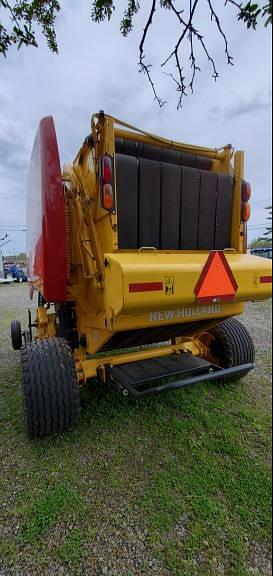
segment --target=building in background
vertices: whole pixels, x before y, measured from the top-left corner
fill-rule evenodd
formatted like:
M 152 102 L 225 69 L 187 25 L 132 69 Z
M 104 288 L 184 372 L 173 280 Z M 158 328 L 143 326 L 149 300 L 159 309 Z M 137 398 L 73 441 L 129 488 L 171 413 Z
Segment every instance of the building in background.
M 250 252 L 251 254 L 262 257 L 270 259 L 272 259 L 272 246 L 270 247 L 256 247 L 251 249 Z

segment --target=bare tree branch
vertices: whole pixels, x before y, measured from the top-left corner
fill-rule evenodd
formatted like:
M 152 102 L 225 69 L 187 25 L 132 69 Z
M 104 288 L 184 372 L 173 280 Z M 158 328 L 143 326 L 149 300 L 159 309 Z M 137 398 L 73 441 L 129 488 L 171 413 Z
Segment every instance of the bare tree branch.
M 145 49 L 155 13 L 158 7 L 169 10 L 179 24 L 179 35 L 174 41 L 174 47 L 161 64 L 161 69 L 175 84 L 178 95 L 177 107 L 181 108 L 183 101 L 188 89 L 193 93 L 197 75 L 201 70 L 195 48 L 199 44 L 212 69 L 212 76 L 216 82 L 219 76 L 216 66 L 216 62 L 209 50 L 206 37 L 197 27 L 197 7 L 202 5 L 202 0 L 150 0 L 149 14 L 139 44 L 139 71 L 145 75 L 152 89 L 155 100 L 161 108 L 165 103 L 159 95 L 152 76 L 152 64 L 146 62 Z M 0 0 L 0 9 L 5 10 L 8 17 L 4 22 L 0 20 L 0 54 L 5 56 L 12 45 L 21 46 L 38 46 L 35 27 L 40 27 L 51 51 L 56 53 L 58 49 L 55 28 L 55 21 L 60 8 L 59 0 Z M 263 21 L 265 27 L 272 23 L 272 0 L 242 0 L 222 0 L 222 5 L 235 9 L 235 19 L 243 22 L 250 29 L 256 29 L 259 22 Z M 126 0 L 126 6 L 123 17 L 120 23 L 120 30 L 123 36 L 127 36 L 133 29 L 135 17 L 143 6 L 149 4 L 143 0 Z M 224 49 L 228 64 L 233 66 L 233 58 L 230 52 L 228 39 L 215 6 L 219 7 L 219 1 L 206 0 L 207 10 L 218 34 L 224 40 Z M 111 20 L 117 3 L 115 0 L 91 0 L 91 19 L 96 22 Z M 185 65 L 185 52 L 189 54 L 190 72 Z M 174 69 L 167 70 L 167 66 L 173 65 Z
M 196 59 L 194 47 L 194 39 L 196 38 L 201 45 L 206 56 L 212 67 L 213 75 L 215 82 L 219 76 L 214 59 L 209 52 L 203 35 L 198 31 L 194 25 L 194 16 L 200 0 L 189 0 L 190 4 L 190 11 L 189 18 L 185 19 L 184 14 L 184 10 L 178 10 L 175 5 L 175 0 L 161 0 L 161 6 L 172 11 L 178 20 L 183 29 L 173 50 L 162 63 L 160 67 L 164 68 L 169 62 L 173 60 L 176 68 L 176 75 L 170 72 L 165 72 L 166 75 L 170 77 L 175 84 L 179 96 L 177 108 L 182 108 L 183 97 L 187 95 L 187 85 L 193 94 L 196 74 L 201 71 Z M 238 9 L 238 19 L 242 19 L 246 22 L 248 27 L 255 27 L 259 16 L 263 9 L 263 16 L 267 15 L 268 17 L 265 25 L 272 21 L 272 0 L 261 9 L 251 1 L 245 6 L 233 0 L 225 0 L 225 6 L 230 3 Z M 207 0 L 211 18 L 215 23 L 219 33 L 222 37 L 224 41 L 227 60 L 228 65 L 233 65 L 233 58 L 230 52 L 227 36 L 224 31 L 221 24 L 220 19 L 213 5 L 212 0 Z M 192 75 L 188 86 L 183 71 L 182 61 L 180 55 L 180 50 L 185 40 L 188 40 L 190 45 L 190 60 L 192 71 Z M 151 12 L 141 42 L 141 54 L 140 63 L 143 64 L 144 54 L 144 48 L 148 29 L 152 23 L 152 19 L 155 9 L 155 2 L 153 2 Z M 164 103 L 158 96 L 154 85 L 151 80 L 149 72 L 150 66 L 147 66 L 144 70 L 152 86 L 155 97 L 162 107 Z
M 165 102 L 158 96 L 155 86 L 150 73 L 151 65 L 145 63 L 144 60 L 145 60 L 144 47 L 146 39 L 149 29 L 152 24 L 154 14 L 156 10 L 156 4 L 157 0 L 153 0 L 150 13 L 144 29 L 140 44 L 139 45 L 139 62 L 140 72 L 142 72 L 146 75 L 151 86 L 153 91 L 155 101 L 159 104 L 160 108 L 164 106 Z
M 176 14 L 181 24 L 184 28 L 176 44 L 174 49 L 160 66 L 164 68 L 168 62 L 174 59 L 177 70 L 177 78 L 174 77 L 173 74 L 168 74 L 176 83 L 179 96 L 177 107 L 179 109 L 182 105 L 183 97 L 187 94 L 186 89 L 185 76 L 183 76 L 183 70 L 182 66 L 180 62 L 179 53 L 179 49 L 184 39 L 188 33 L 193 33 L 194 29 L 192 23 L 193 18 L 196 8 L 198 4 L 199 0 L 194 0 L 194 3 L 192 7 L 192 2 L 190 2 L 190 14 L 189 18 L 187 22 L 182 19 L 181 14 L 175 10 L 171 1 L 167 2 Z M 195 65 L 195 59 L 193 55 L 194 60 L 191 62 Z
M 212 76 L 216 82 L 219 77 L 219 73 L 217 72 L 216 65 L 214 60 L 210 55 L 205 44 L 203 37 L 198 33 L 197 32 L 197 37 L 200 42 L 205 53 L 207 57 L 209 62 L 210 62 L 213 69 L 213 74 Z
M 218 30 L 220 34 L 223 38 L 225 43 L 225 52 L 227 56 L 227 63 L 231 65 L 233 65 L 233 59 L 229 52 L 229 50 L 228 43 L 226 35 L 223 31 L 222 27 L 221 26 L 220 20 L 213 7 L 211 0 L 207 0 L 211 13 L 211 20 L 215 20 Z

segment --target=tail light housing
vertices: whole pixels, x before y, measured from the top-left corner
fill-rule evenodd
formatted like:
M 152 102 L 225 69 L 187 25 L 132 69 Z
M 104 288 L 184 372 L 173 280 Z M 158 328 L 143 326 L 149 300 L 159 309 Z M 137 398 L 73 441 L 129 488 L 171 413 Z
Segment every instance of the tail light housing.
M 113 156 L 108 155 L 104 155 L 101 159 L 100 169 L 101 191 L 101 203 L 103 208 L 112 213 L 115 209 L 115 196 L 114 191 L 115 187 L 114 166 L 114 161 Z
M 248 222 L 251 216 L 251 208 L 249 202 L 249 201 L 251 197 L 251 187 L 250 183 L 244 180 L 242 181 L 241 194 L 241 201 L 242 207 L 241 214 L 242 222 L 246 223 L 247 222 Z

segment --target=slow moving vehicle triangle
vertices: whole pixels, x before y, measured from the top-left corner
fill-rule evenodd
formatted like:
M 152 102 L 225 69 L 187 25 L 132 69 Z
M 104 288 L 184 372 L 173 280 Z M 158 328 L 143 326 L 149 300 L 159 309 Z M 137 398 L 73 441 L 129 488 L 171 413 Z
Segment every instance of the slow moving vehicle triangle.
M 223 252 L 215 251 L 216 252 L 211 252 L 194 291 L 195 295 L 199 302 L 212 302 L 225 301 L 233 299 L 238 289 L 238 286 L 227 260 Z

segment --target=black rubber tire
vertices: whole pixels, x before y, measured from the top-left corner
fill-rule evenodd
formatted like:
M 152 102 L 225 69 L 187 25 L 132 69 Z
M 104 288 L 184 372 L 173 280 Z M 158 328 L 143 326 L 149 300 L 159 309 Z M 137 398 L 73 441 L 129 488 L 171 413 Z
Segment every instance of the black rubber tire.
M 255 359 L 255 348 L 251 337 L 246 328 L 236 319 L 232 318 L 221 323 L 214 328 L 210 332 L 215 339 L 216 353 L 220 359 L 220 365 L 224 368 L 229 368 L 239 366 L 245 364 L 253 364 Z M 225 378 L 225 381 L 234 381 L 246 375 L 250 370 L 243 370 L 235 376 L 229 378 Z
M 14 319 L 11 323 L 11 336 L 12 346 L 14 350 L 20 350 L 22 346 L 22 334 L 21 325 L 19 321 Z
M 49 339 L 33 341 L 22 348 L 21 354 L 22 370 L 22 386 L 24 409 L 27 432 L 31 438 L 40 438 L 65 431 L 68 427 L 77 421 L 80 413 L 80 400 L 78 379 L 71 349 L 65 340 L 60 338 L 49 338 Z

